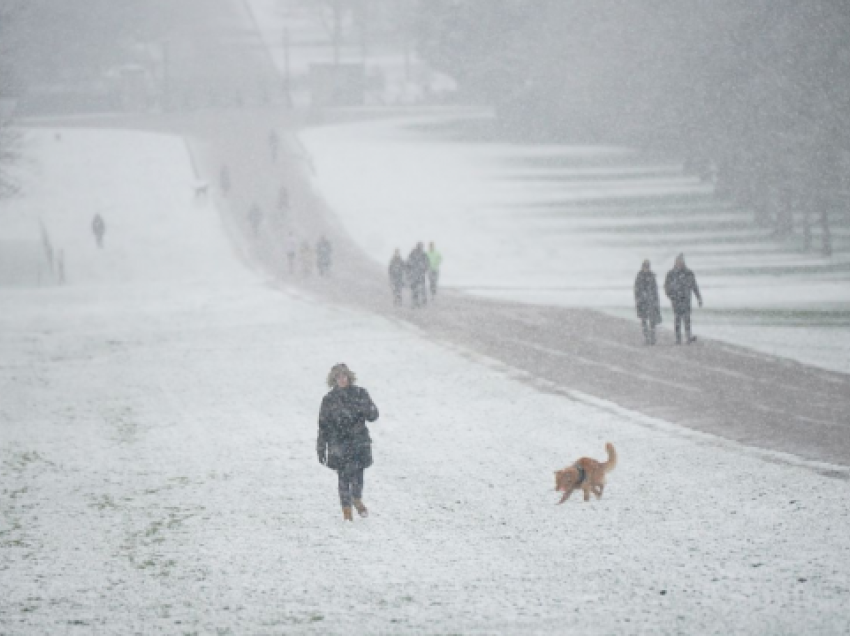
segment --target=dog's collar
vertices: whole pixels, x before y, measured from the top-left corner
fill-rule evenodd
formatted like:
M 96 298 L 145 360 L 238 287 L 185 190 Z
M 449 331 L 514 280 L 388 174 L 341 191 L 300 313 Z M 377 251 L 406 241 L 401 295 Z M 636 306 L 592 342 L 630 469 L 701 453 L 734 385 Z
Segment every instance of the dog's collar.
M 586 477 L 586 472 L 577 462 L 574 466 L 578 472 L 579 475 L 577 480 L 576 485 L 579 485 L 583 483 Z

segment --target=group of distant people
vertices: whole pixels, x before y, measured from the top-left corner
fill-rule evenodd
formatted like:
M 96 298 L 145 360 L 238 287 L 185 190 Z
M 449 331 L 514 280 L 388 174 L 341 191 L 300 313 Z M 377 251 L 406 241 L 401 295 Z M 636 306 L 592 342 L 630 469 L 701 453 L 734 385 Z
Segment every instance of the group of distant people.
M 294 233 L 290 232 L 284 240 L 284 251 L 286 255 L 288 270 L 291 275 L 298 273 L 305 277 L 312 276 L 314 266 L 322 278 L 330 275 L 332 266 L 333 246 L 329 239 L 323 234 L 316 243 L 315 248 L 305 239 L 299 242 Z
M 683 254 L 679 254 L 675 259 L 674 266 L 667 274 L 664 285 L 664 290 L 671 303 L 674 315 L 674 329 L 677 344 L 682 344 L 682 326 L 684 326 L 686 344 L 690 344 L 696 341 L 691 331 L 691 297 L 695 295 L 701 308 L 704 303 L 693 271 L 687 268 Z M 641 322 L 646 345 L 656 345 L 656 326 L 662 322 L 657 282 L 649 260 L 645 260 L 635 280 L 634 291 L 637 315 Z
M 428 252 L 424 251 L 423 242 L 418 242 L 405 261 L 401 256 L 400 249 L 396 249 L 391 259 L 388 270 L 390 287 L 392 292 L 394 306 L 399 307 L 403 305 L 403 290 L 405 286 L 410 287 L 411 306 L 416 309 L 428 305 L 430 292 L 430 299 L 432 303 L 437 296 L 442 256 L 435 246 L 434 242 L 430 242 Z

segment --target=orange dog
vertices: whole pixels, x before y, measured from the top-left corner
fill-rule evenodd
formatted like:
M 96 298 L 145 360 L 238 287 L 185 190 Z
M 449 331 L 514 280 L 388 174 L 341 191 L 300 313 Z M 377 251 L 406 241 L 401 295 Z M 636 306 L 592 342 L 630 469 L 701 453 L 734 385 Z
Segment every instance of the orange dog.
M 606 443 L 605 447 L 608 455 L 607 461 L 602 463 L 587 457 L 580 458 L 576 463 L 562 470 L 555 471 L 555 491 L 564 493 L 558 504 L 563 504 L 570 496 L 574 490 L 581 488 L 584 493 L 584 501 L 589 501 L 591 492 L 598 498 L 601 498 L 605 485 L 606 474 L 615 468 L 617 463 L 617 455 L 612 443 Z

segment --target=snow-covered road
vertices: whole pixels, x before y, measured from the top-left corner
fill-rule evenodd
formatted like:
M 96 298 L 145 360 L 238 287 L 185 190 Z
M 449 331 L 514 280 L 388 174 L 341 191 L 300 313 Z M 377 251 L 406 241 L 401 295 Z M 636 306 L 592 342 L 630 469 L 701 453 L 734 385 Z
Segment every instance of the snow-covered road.
M 71 131 L 57 144 L 45 133 L 31 135 L 40 176 L 23 199 L 4 203 L 3 214 L 43 216 L 67 254 L 69 284 L 64 287 L 0 289 L 0 633 L 564 633 L 842 633 L 850 629 L 850 539 L 845 531 L 850 510 L 850 482 L 823 477 L 805 464 L 746 449 L 573 394 L 538 392 L 504 369 L 466 351 L 437 347 L 408 325 L 348 308 L 331 307 L 270 284 L 236 259 L 215 207 L 190 199 L 193 176 L 177 139 L 132 133 Z M 382 411 L 372 428 L 377 462 L 367 473 L 368 520 L 343 525 L 336 500 L 334 475 L 314 459 L 315 420 L 327 368 L 343 359 L 355 369 Z M 602 501 L 554 506 L 552 471 L 585 454 L 601 457 L 605 440 L 615 443 L 622 457 Z M 99 192 L 108 227 L 105 250 L 98 252 L 88 231 L 91 192 Z M 66 203 L 58 214 L 48 203 L 58 190 Z

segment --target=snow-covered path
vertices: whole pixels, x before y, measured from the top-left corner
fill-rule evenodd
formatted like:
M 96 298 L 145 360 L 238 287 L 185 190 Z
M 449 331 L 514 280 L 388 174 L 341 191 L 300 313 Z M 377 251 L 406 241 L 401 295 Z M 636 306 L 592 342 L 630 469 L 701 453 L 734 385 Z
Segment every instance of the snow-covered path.
M 850 373 L 850 253 L 845 229 L 836 220 L 835 255 L 827 259 L 770 237 L 768 229 L 752 226 L 749 215 L 713 195 L 713 187 L 682 173 L 682 166 L 642 156 L 638 151 L 622 147 L 528 144 L 478 140 L 469 131 L 486 125 L 487 118 L 457 111 L 308 128 L 299 134 L 316 167 L 316 185 L 357 246 L 372 260 L 384 266 L 397 246 L 405 256 L 417 240 L 435 240 L 445 258 L 441 284 L 476 296 L 544 306 L 592 307 L 634 321 L 633 281 L 643 259 L 650 259 L 661 284 L 676 255 L 683 251 L 696 272 L 706 303 L 694 312 L 696 334 L 846 374 Z M 672 314 L 664 297 L 664 331 L 672 328 Z
M 70 284 L 64 288 L 0 289 L 0 633 L 446 633 L 841 633 L 850 629 L 850 539 L 844 531 L 850 511 L 850 484 L 778 459 L 582 398 L 536 391 L 485 360 L 431 344 L 411 328 L 377 316 L 321 304 L 274 287 L 236 260 L 214 208 L 192 203 L 186 183 L 193 177 L 177 140 L 140 134 L 68 132 L 58 148 L 37 134 L 41 175 L 27 199 L 10 203 L 18 213 L 44 214 L 48 208 L 24 208 L 48 193 L 82 155 L 88 166 L 63 186 L 68 203 L 53 233 L 68 253 Z M 382 411 L 372 428 L 377 462 L 367 473 L 366 498 L 374 514 L 346 528 L 339 514 L 333 474 L 314 460 L 315 419 L 327 367 L 344 359 L 356 370 Z M 600 457 L 608 439 L 617 445 L 622 459 L 603 500 L 555 507 L 551 472 L 585 453 Z M 82 193 L 99 191 L 110 211 L 106 250 L 98 252 L 86 229 L 92 213 Z

